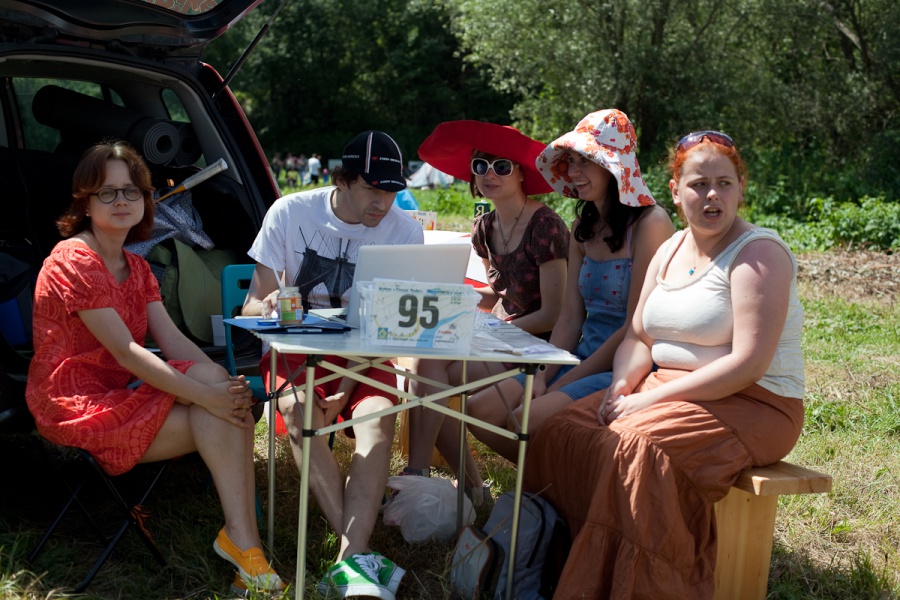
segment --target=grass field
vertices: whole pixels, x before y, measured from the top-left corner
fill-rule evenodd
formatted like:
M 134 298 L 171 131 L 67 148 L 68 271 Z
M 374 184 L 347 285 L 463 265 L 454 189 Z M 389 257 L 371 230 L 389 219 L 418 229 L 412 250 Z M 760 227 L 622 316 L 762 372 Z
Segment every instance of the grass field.
M 835 488 L 827 495 L 794 496 L 780 499 L 768 598 L 886 599 L 900 597 L 900 313 L 894 281 L 900 280 L 900 261 L 897 256 L 873 253 L 863 264 L 855 254 L 839 252 L 801 256 L 800 291 L 806 314 L 803 343 L 807 370 L 806 421 L 802 438 L 787 460 L 833 475 Z M 208 484 L 206 468 L 193 456 L 175 463 L 150 500 L 150 528 L 170 562 L 160 570 L 135 536 L 128 535 L 83 598 L 228 598 L 231 569 L 212 552 L 211 544 L 223 520 L 215 493 Z M 0 436 L 0 451 L 5 458 L 3 492 L 0 496 L 0 598 L 45 599 L 64 597 L 60 590 L 79 581 L 100 549 L 78 519 L 71 518 L 35 565 L 27 565 L 25 558 L 61 502 L 64 489 L 60 480 L 70 462 L 34 438 L 26 434 Z M 446 564 L 453 544 L 407 545 L 398 529 L 378 523 L 371 545 L 408 570 L 397 598 L 422 599 L 450 598 Z M 299 479 L 285 439 L 280 437 L 275 458 L 277 474 L 274 560 L 281 575 L 294 580 Z M 332 562 L 338 543 L 313 502 L 307 560 L 309 590 Z M 512 465 L 476 444 L 476 458 L 486 479 L 494 480 L 494 496 L 513 487 Z M 257 430 L 257 481 L 264 502 L 267 460 L 263 422 Z M 353 446 L 339 435 L 335 450 L 345 465 Z M 868 272 L 881 284 L 868 286 L 853 277 Z M 394 471 L 406 463 L 395 453 Z M 852 270 L 841 271 L 854 260 Z

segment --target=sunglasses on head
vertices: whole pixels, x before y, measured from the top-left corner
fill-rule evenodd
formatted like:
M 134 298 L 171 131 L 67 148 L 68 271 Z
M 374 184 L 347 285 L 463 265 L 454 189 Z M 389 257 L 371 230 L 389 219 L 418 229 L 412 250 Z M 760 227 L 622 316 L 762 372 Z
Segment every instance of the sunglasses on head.
M 693 147 L 702 142 L 705 138 L 712 142 L 732 149 L 735 145 L 731 137 L 724 133 L 710 130 L 696 132 L 690 133 L 683 137 L 678 143 L 676 148 L 676 152 L 685 151 Z
M 488 171 L 492 169 L 497 176 L 504 177 L 511 175 L 513 171 L 514 165 L 512 161 L 508 159 L 497 159 L 491 162 L 483 158 L 474 158 L 471 163 L 471 170 L 474 175 L 479 176 L 483 176 L 487 175 Z

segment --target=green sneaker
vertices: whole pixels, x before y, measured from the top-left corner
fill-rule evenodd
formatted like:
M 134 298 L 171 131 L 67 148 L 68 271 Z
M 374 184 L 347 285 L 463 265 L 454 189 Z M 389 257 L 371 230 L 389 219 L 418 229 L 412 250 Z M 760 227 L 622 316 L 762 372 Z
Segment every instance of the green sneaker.
M 379 571 L 382 567 L 381 563 L 371 554 L 356 554 L 347 559 L 336 564 L 329 570 L 317 586 L 318 591 L 328 598 L 329 592 L 337 591 L 340 598 L 345 598 L 359 596 L 368 596 L 385 600 L 395 600 L 395 594 L 379 582 Z
M 396 595 L 400 582 L 405 574 L 405 570 L 383 555 L 377 552 L 372 552 L 372 556 L 379 562 L 380 566 L 378 573 L 379 583 L 388 588 L 389 591 Z

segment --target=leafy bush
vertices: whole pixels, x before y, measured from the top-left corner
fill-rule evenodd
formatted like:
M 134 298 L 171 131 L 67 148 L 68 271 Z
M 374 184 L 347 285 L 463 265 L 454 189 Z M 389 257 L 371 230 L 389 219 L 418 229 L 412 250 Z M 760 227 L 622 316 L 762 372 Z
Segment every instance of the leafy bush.
M 787 216 L 771 215 L 754 215 L 748 214 L 747 219 L 757 225 L 775 230 L 791 248 L 793 252 L 798 253 L 813 251 L 826 251 L 834 246 L 834 237 L 831 226 L 826 223 L 813 223 L 801 222 Z
M 900 248 L 900 203 L 887 201 L 883 198 L 862 197 L 859 204 L 848 202 L 836 203 L 833 198 L 813 198 L 810 202 L 810 219 L 829 225 L 832 229 L 835 243 L 840 245 L 860 246 L 876 250 Z
M 888 201 L 883 198 L 864 197 L 858 202 L 839 202 L 830 197 L 813 197 L 807 203 L 807 216 L 801 219 L 782 213 L 769 213 L 760 208 L 761 204 L 768 207 L 768 202 L 756 203 L 747 207 L 745 212 L 748 219 L 758 225 L 771 228 L 779 232 L 795 252 L 814 251 L 824 251 L 836 246 L 861 247 L 871 250 L 888 250 L 900 248 L 900 203 Z
M 748 184 L 746 205 L 742 209 L 742 216 L 760 226 L 776 230 L 795 252 L 826 251 L 834 247 L 860 247 L 880 251 L 900 249 L 900 202 L 890 201 L 882 197 L 864 197 L 858 202 L 840 202 L 831 197 L 813 197 L 805 201 L 790 198 L 785 185 L 770 186 L 763 191 L 752 184 Z M 413 190 L 422 210 L 436 210 L 441 216 L 454 215 L 468 219 L 472 217 L 474 200 L 464 184 L 458 183 L 448 188 L 433 190 Z M 684 227 L 670 198 L 666 169 L 654 168 L 644 173 L 645 180 L 658 203 L 666 209 L 678 229 Z M 569 225 L 574 220 L 576 201 L 556 194 L 537 197 L 556 211 Z

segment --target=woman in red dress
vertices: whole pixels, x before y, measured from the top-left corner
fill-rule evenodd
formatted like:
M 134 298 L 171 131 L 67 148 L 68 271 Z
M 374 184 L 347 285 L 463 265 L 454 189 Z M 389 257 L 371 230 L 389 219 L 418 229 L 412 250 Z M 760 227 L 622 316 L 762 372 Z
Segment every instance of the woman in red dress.
M 124 142 L 100 143 L 87 151 L 74 172 L 72 205 L 57 223 L 63 238 L 45 261 L 36 283 L 33 324 L 35 353 L 30 366 L 26 397 L 40 434 L 56 444 L 78 447 L 90 452 L 110 475 L 122 474 L 138 463 L 164 460 L 197 451 L 208 465 L 221 501 L 225 522 L 214 543 L 214 550 L 239 570 L 234 586 L 282 590 L 283 584 L 262 553 L 255 515 L 255 488 L 252 447 L 254 422 L 250 414 L 251 395 L 242 376 L 232 378 L 177 329 L 163 306 L 158 285 L 146 261 L 122 248 L 127 243 L 147 239 L 152 229 L 154 210 L 150 172 L 140 156 Z M 142 347 L 148 331 L 167 361 Z

